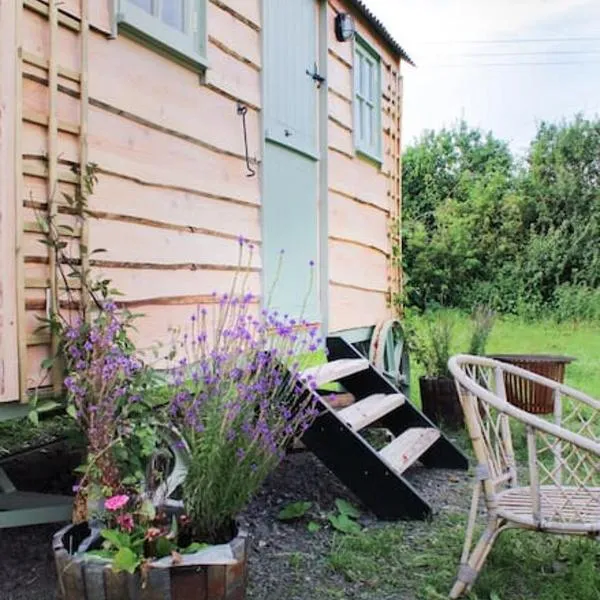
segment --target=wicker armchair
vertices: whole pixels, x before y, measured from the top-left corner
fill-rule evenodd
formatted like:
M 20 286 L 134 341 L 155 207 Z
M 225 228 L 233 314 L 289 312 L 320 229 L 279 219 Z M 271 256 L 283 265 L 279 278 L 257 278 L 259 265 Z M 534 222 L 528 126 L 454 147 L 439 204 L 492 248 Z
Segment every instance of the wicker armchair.
M 460 355 L 450 359 L 449 368 L 455 380 L 477 462 L 476 479 L 458 577 L 450 593 L 450 598 L 458 598 L 472 587 L 498 535 L 509 527 L 527 529 L 550 533 L 600 537 L 600 402 L 578 391 L 520 368 L 482 357 Z M 554 402 L 554 415 L 547 420 L 526 412 L 507 402 L 505 393 L 508 385 L 513 393 L 529 382 L 551 388 Z M 487 510 L 487 524 L 478 542 L 473 546 L 474 530 L 482 492 Z M 526 450 L 517 454 L 527 455 L 527 464 L 519 465 L 514 453 L 511 426 L 526 439 Z

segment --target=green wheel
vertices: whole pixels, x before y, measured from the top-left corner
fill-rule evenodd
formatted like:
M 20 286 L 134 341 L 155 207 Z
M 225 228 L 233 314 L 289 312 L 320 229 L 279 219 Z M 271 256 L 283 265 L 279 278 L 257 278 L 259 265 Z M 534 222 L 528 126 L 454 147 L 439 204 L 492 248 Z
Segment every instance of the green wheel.
M 380 372 L 402 393 L 410 399 L 410 360 L 403 330 L 401 324 L 398 320 L 388 320 L 377 324 L 374 329 L 369 351 L 369 359 L 375 368 Z

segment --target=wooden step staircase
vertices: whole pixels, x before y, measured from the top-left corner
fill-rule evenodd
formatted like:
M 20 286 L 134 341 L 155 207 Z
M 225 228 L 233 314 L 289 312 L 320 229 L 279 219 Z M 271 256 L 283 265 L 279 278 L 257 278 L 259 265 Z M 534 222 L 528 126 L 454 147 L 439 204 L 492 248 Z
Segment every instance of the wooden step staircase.
M 442 432 L 361 355 L 355 347 L 340 336 L 330 336 L 327 341 L 329 363 L 308 369 L 302 375 L 309 381 L 314 381 L 318 387 L 335 381 L 356 398 L 357 402 L 339 410 L 332 408 L 327 400 L 328 392 L 318 393 L 320 412 L 313 424 L 304 434 L 302 442 L 381 519 L 423 519 L 431 515 L 431 506 L 402 474 L 418 461 L 426 467 L 467 469 L 469 460 L 442 433 Z M 394 439 L 379 451 L 370 444 L 363 433 L 373 426 L 387 429 Z

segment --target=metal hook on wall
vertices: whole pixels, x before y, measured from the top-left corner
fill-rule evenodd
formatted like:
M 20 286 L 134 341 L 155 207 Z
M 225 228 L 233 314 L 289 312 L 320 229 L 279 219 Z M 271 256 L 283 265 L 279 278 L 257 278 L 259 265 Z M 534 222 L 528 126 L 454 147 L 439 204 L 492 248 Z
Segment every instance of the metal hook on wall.
M 245 154 L 246 167 L 248 171 L 246 177 L 253 177 L 256 173 L 255 169 L 252 168 L 249 157 L 247 136 L 246 117 L 248 107 L 240 103 L 237 103 L 237 114 L 242 117 L 243 133 L 244 140 Z

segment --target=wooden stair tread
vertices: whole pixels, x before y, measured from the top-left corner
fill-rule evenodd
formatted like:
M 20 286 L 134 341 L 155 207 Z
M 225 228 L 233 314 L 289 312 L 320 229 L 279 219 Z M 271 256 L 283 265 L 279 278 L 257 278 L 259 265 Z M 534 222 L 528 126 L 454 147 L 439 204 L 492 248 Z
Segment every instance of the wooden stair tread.
M 318 386 L 344 378 L 369 368 L 369 362 L 367 358 L 360 358 L 358 359 L 340 359 L 305 369 L 302 373 L 303 378 L 310 376 L 315 377 L 316 385 Z
M 440 431 L 434 428 L 424 428 L 417 427 L 408 429 L 404 432 L 392 442 L 382 449 L 379 454 L 393 469 L 397 474 L 401 474 L 409 467 L 435 443 L 440 437 Z
M 340 419 L 345 422 L 355 431 L 357 431 L 378 420 L 396 408 L 404 404 L 405 400 L 405 396 L 399 393 L 393 394 L 385 394 L 381 393 L 371 395 L 339 411 L 338 414 Z

